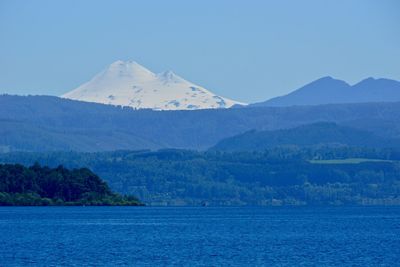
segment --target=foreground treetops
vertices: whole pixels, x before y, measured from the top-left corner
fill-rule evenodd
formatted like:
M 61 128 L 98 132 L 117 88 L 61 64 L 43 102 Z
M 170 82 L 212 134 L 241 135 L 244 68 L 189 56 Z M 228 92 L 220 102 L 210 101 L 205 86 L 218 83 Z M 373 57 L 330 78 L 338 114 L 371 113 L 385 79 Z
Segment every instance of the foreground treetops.
M 60 165 L 56 168 L 43 167 L 36 163 L 30 167 L 25 167 L 19 164 L 0 164 L 0 205 L 4 205 L 11 206 L 15 205 L 32 206 L 57 205 L 106 205 L 114 206 L 118 205 L 129 206 L 134 206 L 143 205 L 138 199 L 132 196 L 122 196 L 111 191 L 107 184 L 95 174 L 86 168 L 75 169 L 69 170 Z

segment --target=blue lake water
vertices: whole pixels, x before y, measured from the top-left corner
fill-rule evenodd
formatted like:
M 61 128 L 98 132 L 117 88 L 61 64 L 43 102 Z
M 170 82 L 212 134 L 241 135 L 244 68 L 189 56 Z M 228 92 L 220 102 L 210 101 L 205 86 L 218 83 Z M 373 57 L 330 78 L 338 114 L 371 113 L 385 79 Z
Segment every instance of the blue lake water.
M 176 208 L 166 207 L 0 207 L 0 266 L 400 266 L 400 207 L 376 207 L 294 208 L 280 207 L 272 208 L 250 207 L 202 207 L 194 208 L 182 207 Z

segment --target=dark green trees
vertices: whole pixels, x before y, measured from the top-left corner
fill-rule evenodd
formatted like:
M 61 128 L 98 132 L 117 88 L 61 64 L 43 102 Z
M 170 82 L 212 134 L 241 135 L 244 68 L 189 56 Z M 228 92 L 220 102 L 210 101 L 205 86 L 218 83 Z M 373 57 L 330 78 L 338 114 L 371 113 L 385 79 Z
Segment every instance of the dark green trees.
M 60 165 L 56 168 L 42 167 L 36 163 L 28 168 L 18 164 L 8 164 L 0 165 L 0 205 L 140 205 L 140 203 L 136 198 L 130 197 L 124 197 L 112 192 L 106 183 L 95 174 L 86 168 L 69 170 Z

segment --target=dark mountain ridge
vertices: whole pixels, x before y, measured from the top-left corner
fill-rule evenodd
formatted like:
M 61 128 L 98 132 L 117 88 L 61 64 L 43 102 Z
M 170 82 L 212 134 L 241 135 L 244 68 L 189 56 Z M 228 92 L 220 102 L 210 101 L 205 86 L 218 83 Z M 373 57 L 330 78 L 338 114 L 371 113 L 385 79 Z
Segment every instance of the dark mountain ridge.
M 371 77 L 363 80 L 352 86 L 345 82 L 328 76 L 321 78 L 306 85 L 286 95 L 273 98 L 264 102 L 253 104 L 248 106 L 271 106 L 278 107 L 300 105 L 316 105 L 327 104 L 350 103 L 386 102 L 393 102 L 400 101 L 400 82 L 394 80 L 381 78 L 379 79 L 375 79 Z

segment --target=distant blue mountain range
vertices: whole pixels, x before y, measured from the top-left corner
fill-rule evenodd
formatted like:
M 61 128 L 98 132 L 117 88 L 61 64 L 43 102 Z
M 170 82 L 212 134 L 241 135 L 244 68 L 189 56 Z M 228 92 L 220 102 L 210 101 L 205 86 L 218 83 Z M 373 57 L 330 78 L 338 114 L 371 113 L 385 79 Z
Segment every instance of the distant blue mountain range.
M 18 96 L 0 95 L 0 152 L 17 151 L 98 151 L 172 148 L 198 149 L 204 150 L 213 146 L 221 140 L 230 137 L 252 130 L 261 131 L 271 131 L 281 129 L 287 129 L 303 125 L 319 122 L 334 122 L 340 125 L 371 132 L 376 135 L 388 138 L 400 139 L 400 102 L 392 103 L 368 103 L 281 107 L 263 107 L 228 109 L 216 109 L 189 111 L 169 111 L 137 110 L 109 105 L 76 101 L 48 96 Z
M 381 79 L 368 78 L 352 86 L 345 82 L 331 77 L 323 77 L 304 86 L 286 95 L 273 98 L 264 102 L 253 104 L 248 106 L 264 106 L 279 107 L 299 105 L 316 105 L 327 104 L 350 103 L 386 102 L 393 102 L 400 101 L 400 82 L 394 80 L 379 78 Z

